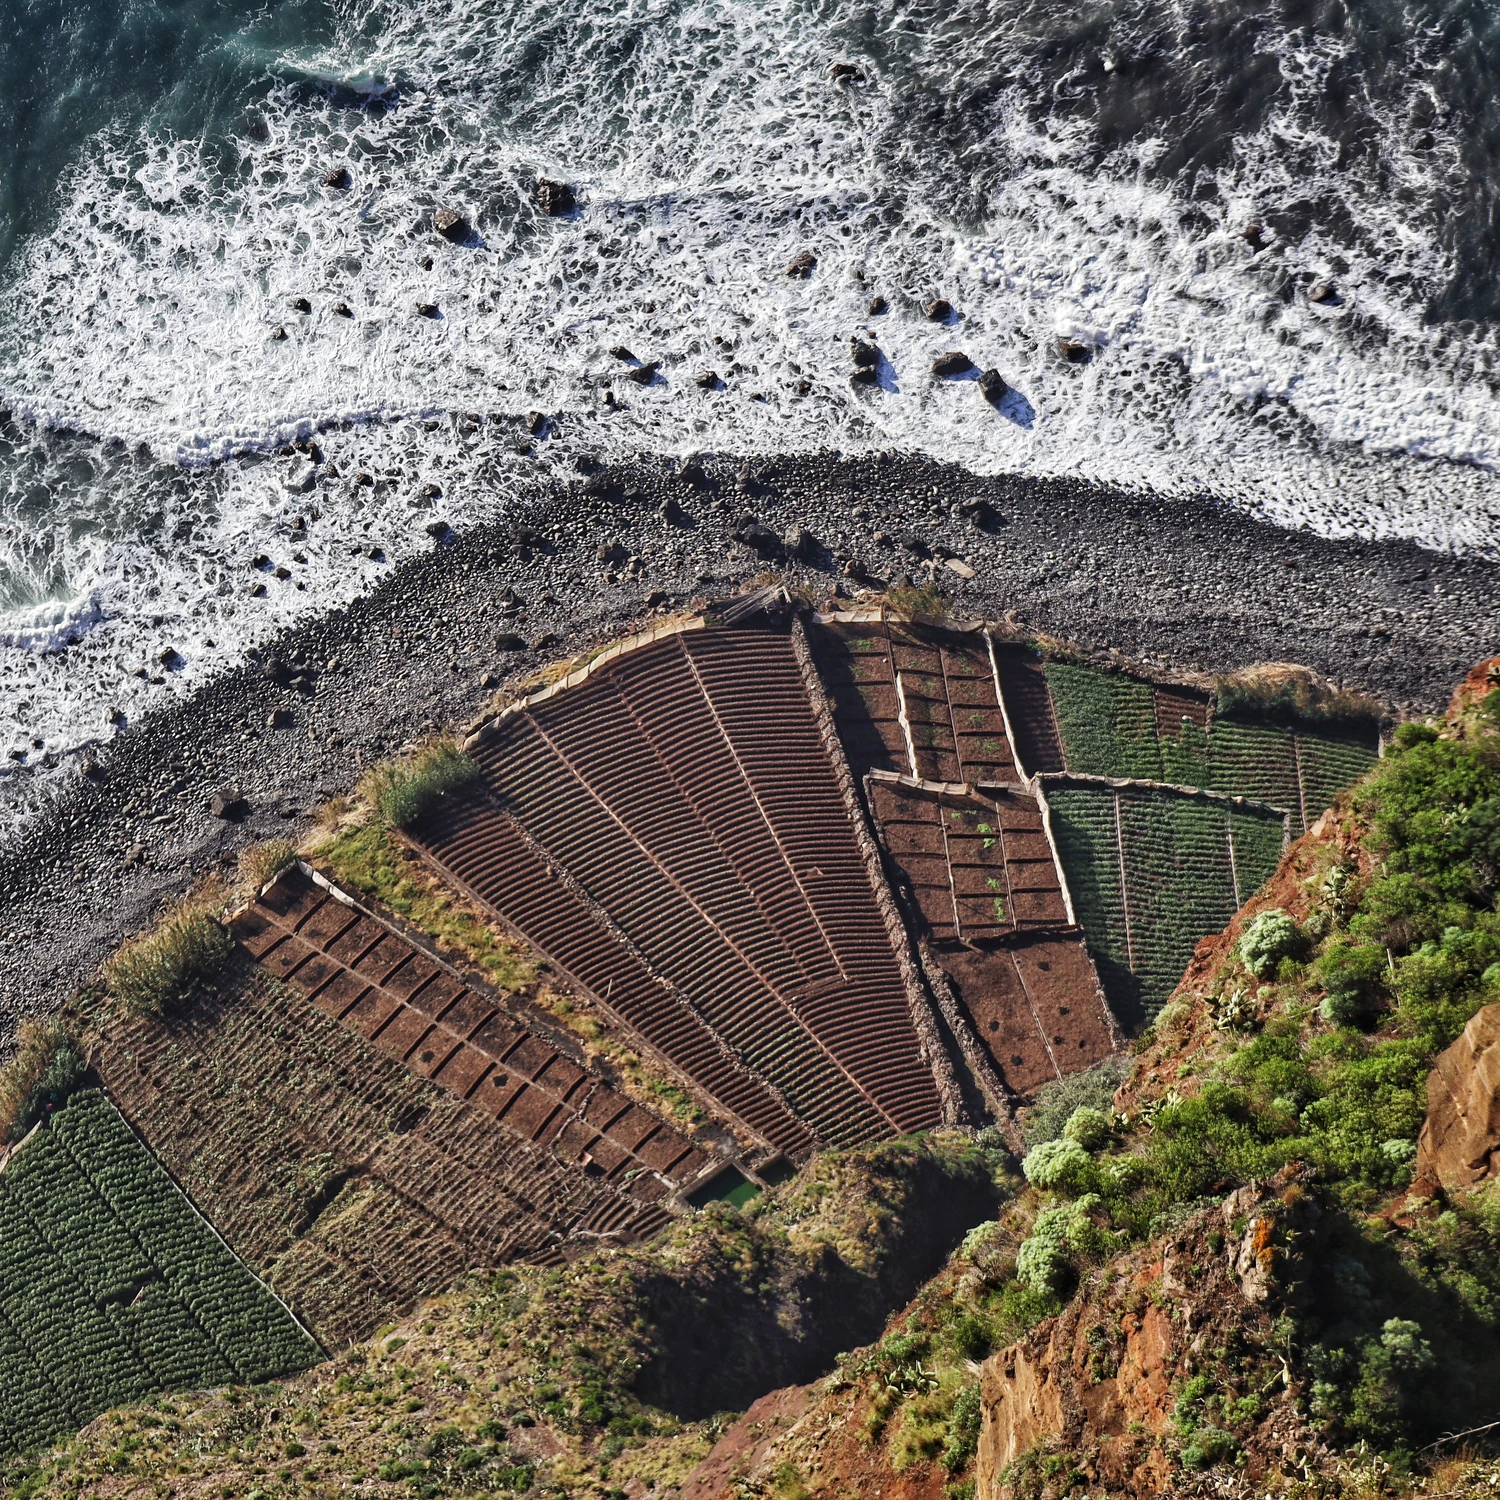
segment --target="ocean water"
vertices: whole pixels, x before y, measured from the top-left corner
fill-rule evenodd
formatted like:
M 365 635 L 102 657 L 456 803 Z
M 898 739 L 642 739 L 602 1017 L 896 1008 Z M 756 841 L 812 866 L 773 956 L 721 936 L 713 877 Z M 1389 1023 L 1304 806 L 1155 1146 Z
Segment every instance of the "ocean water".
M 1221 499 L 1285 525 L 1500 556 L 1499 20 L 1492 6 L 1443 0 L 1246 4 L 1233 0 L 992 0 L 278 0 L 0 0 L 0 608 L 0 758 L 0 825 L 14 829 L 82 745 L 107 733 L 106 707 L 133 719 L 194 685 L 285 624 L 350 596 L 429 541 L 425 523 L 496 515 L 529 478 L 590 452 L 909 448 L 986 471 L 1064 473 Z M 933 355 L 954 348 L 1003 373 L 1012 393 L 992 411 L 969 380 L 933 381 Z M 888 360 L 876 389 L 849 385 L 849 338 L 874 335 Z M 530 200 L 538 173 L 575 184 L 578 211 L 549 219 Z M 619 344 L 663 365 L 654 386 L 620 383 Z M 263 552 L 293 571 L 251 598 L 249 559 Z M 451 244 L 430 228 L 436 207 L 458 207 L 473 233 Z M 536 457 L 515 452 L 532 409 L 555 420 Z M 316 435 L 323 469 L 285 446 Z M 936 296 L 956 310 L 942 326 L 921 311 Z M 805 280 L 785 273 L 802 250 L 817 260 Z

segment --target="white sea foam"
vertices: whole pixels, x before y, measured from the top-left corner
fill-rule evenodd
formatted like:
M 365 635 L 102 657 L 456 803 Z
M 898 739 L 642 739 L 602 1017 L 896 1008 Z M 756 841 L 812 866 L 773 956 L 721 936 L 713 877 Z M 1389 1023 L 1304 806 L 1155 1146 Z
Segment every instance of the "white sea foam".
M 284 78 L 338 81 L 388 101 L 384 111 L 343 111 L 305 87 L 269 90 L 262 133 L 228 158 L 195 140 L 105 138 L 74 170 L 53 230 L 24 250 L 0 299 L 0 393 L 30 427 L 0 468 L 0 749 L 41 739 L 53 754 L 102 729 L 107 704 L 133 717 L 295 619 L 366 588 L 383 566 L 349 548 L 375 540 L 393 561 L 427 543 L 417 486 L 437 479 L 449 518 L 480 518 L 504 508 L 515 428 L 491 422 L 465 435 L 453 414 L 556 413 L 570 452 L 912 448 L 986 472 L 1064 473 L 1228 500 L 1283 524 L 1500 555 L 1500 407 L 1489 379 L 1495 348 L 1424 322 L 1424 305 L 1451 272 L 1426 205 L 1457 160 L 1449 137 L 1410 147 L 1394 115 L 1378 173 L 1343 172 L 1310 112 L 1340 45 L 1287 34 L 1270 51 L 1287 84 L 1284 107 L 1214 168 L 1215 191 L 1189 194 L 1151 171 L 1168 141 L 1102 151 L 1082 120 L 1041 112 L 1010 18 L 979 4 L 940 23 L 845 0 L 667 4 L 664 0 L 493 5 L 371 7 L 326 55 L 282 59 Z M 1238 232 L 1312 184 L 1339 226 L 1255 249 Z M 355 424 L 322 441 L 344 478 L 309 495 L 275 447 L 342 421 Z M 1003 372 L 1014 393 L 995 413 L 967 381 L 933 381 L 931 359 L 951 347 Z M 617 343 L 663 363 L 661 382 L 602 405 Z M 929 132 L 917 85 L 939 92 L 950 114 L 1016 63 L 958 136 Z M 848 340 L 874 334 L 895 372 L 887 390 L 849 385 Z M 525 199 L 538 171 L 577 184 L 577 217 L 539 219 Z M 296 550 L 296 578 L 249 598 L 245 559 Z M 481 238 L 453 246 L 429 233 L 436 205 L 461 207 Z M 830 82 L 829 65 L 869 49 L 890 60 L 851 86 Z M 162 641 L 183 653 L 180 669 L 129 676 Z M 952 327 L 926 322 L 920 305 L 940 293 L 960 311 Z M 1059 338 L 1084 340 L 1096 355 L 1081 367 L 1058 356 Z M 355 182 L 347 192 L 323 188 L 323 173 L 347 160 Z M 1319 278 L 1337 287 L 1337 303 L 1312 305 L 1305 289 Z M 784 274 L 802 249 L 818 258 L 806 281 Z M 712 367 L 729 388 L 702 392 L 691 377 Z M 357 470 L 401 479 L 372 489 L 348 482 Z M 880 318 L 865 309 L 877 291 L 892 303 Z

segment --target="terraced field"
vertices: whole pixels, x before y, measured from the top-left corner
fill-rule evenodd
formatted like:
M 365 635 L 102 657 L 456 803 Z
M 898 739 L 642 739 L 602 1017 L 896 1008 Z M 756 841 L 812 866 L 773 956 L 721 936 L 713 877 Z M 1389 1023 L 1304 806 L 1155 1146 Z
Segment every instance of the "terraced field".
M 844 748 L 857 779 L 873 769 L 937 782 L 1012 783 L 1020 781 L 999 700 L 995 660 L 987 632 L 979 628 L 946 628 L 939 624 L 886 618 L 877 612 L 817 616 L 810 634 L 821 675 L 830 697 Z
M 102 1018 L 88 1042 L 111 1093 L 240 1256 L 253 1264 L 330 1350 L 367 1335 L 418 1297 L 440 1291 L 466 1270 L 511 1262 L 560 1263 L 562 1246 L 576 1233 L 636 1237 L 666 1223 L 668 1186 L 647 1172 L 639 1193 L 627 1193 L 554 1142 L 539 1141 L 420 1073 L 333 1017 L 291 983 L 282 983 L 238 954 L 216 989 L 179 1023 L 122 1014 Z
M 469 744 L 482 776 L 474 793 L 447 799 L 412 833 L 443 874 L 544 954 L 590 997 L 731 1117 L 777 1149 L 801 1158 L 817 1143 L 850 1144 L 937 1123 L 942 1111 L 929 1058 L 918 1033 L 926 1000 L 908 987 L 878 896 L 878 868 L 867 862 L 809 698 L 806 662 L 787 635 L 770 630 L 696 628 L 647 641 L 489 725 Z
M 1222 930 L 1242 903 L 1274 872 L 1285 842 L 1287 817 L 1276 808 L 1160 788 L 1100 786 L 1057 778 L 1044 784 L 1053 828 L 1074 904 L 1113 1009 L 1130 1026 L 1152 1016 L 1174 989 L 1202 936 Z
M 1210 779 L 1207 784 L 1219 790 L 1272 802 L 1292 810 L 1294 835 L 1301 835 L 1333 801 L 1336 796 L 1372 767 L 1378 755 L 1375 734 L 1327 729 L 1312 730 L 1243 722 L 1236 719 L 1216 718 L 1209 736 Z
M 1207 695 L 1188 688 L 1158 685 L 1114 673 L 1069 664 L 1047 663 L 1045 673 L 1069 773 L 1144 780 L 1211 789 L 1268 802 L 1292 811 L 1297 836 L 1374 763 L 1378 752 L 1376 729 L 1251 721 L 1237 717 L 1210 716 Z M 1018 711 L 1010 708 L 1013 726 Z
M 870 775 L 866 792 L 884 841 L 925 930 L 938 939 L 980 941 L 1024 931 L 1049 930 L 1070 925 L 1050 849 L 1035 800 L 1019 791 L 1000 790 L 979 794 L 940 790 L 935 784 Z
M 1158 744 L 1156 711 L 1151 686 L 1124 676 L 1073 665 L 1048 663 L 1046 673 L 1067 758 L 1067 770 L 1078 774 L 1163 781 L 1161 752 Z
M 1041 1084 L 1097 1062 L 1116 1048 L 1118 1038 L 1078 929 L 1071 922 L 1036 800 L 1017 789 L 997 788 L 979 795 L 871 772 L 865 786 L 894 879 L 931 962 L 937 965 L 974 1039 L 1010 1094 L 1027 1097 Z
M 505 997 L 456 972 L 373 911 L 364 910 L 347 894 L 293 865 L 231 923 L 236 937 L 268 972 L 304 993 L 315 1005 L 421 1075 L 432 1079 L 527 1139 L 622 1194 L 617 1228 L 640 1218 L 633 1210 L 655 1204 L 674 1190 L 691 1191 L 726 1165 L 716 1154 L 698 1147 L 661 1117 L 626 1098 L 505 1005 Z M 645 1222 L 653 1229 L 661 1220 L 649 1213 Z
M 10 1159 L 0 1179 L 0 1452 L 20 1452 L 81 1426 L 101 1412 L 158 1391 L 260 1381 L 309 1367 L 323 1356 L 317 1345 L 207 1225 L 113 1106 L 96 1090 L 76 1095 Z

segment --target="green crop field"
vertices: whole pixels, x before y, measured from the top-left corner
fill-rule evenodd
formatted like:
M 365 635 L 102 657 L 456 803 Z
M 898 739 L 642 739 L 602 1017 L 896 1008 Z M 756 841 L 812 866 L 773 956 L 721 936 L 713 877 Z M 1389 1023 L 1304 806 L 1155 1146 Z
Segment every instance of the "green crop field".
M 1315 821 L 1340 793 L 1370 769 L 1377 759 L 1377 742 L 1373 728 L 1365 732 L 1249 723 L 1237 719 L 1215 718 L 1209 734 L 1210 785 L 1213 789 L 1268 801 L 1292 812 L 1294 836 L 1304 832 L 1303 807 L 1308 822 Z
M 1161 755 L 1158 748 L 1153 699 L 1150 686 L 1120 675 L 1062 663 L 1048 663 L 1045 669 L 1063 741 L 1068 770 L 1073 773 L 1150 780 L 1163 780 Z
M 1177 735 L 1158 735 L 1163 781 L 1181 786 L 1200 787 L 1212 786 L 1211 780 L 1208 737 L 1200 726 L 1185 719 Z
M 1294 815 L 1293 830 L 1300 831 L 1300 794 L 1292 732 L 1284 727 L 1266 724 L 1251 724 L 1235 720 L 1215 719 L 1209 730 L 1211 788 L 1228 794 L 1254 797 L 1291 811 Z
M 1298 754 L 1308 817 L 1314 820 L 1333 802 L 1337 795 L 1367 773 L 1376 762 L 1378 749 L 1373 732 L 1340 734 L 1332 731 L 1315 734 L 1299 731 Z
M 1142 1014 L 1138 983 L 1131 971 L 1117 837 L 1114 796 L 1110 789 L 1060 785 L 1047 788 L 1051 826 L 1068 883 L 1076 919 L 1082 927 L 1111 1006 L 1127 1025 Z
M 1047 789 L 1052 825 L 1078 917 L 1113 1008 L 1129 1024 L 1154 1014 L 1176 987 L 1200 939 L 1223 929 L 1241 904 L 1274 872 L 1282 850 L 1283 822 L 1277 814 L 1174 791 L 1058 784 Z
M 1201 787 L 1268 802 L 1292 812 L 1294 834 L 1304 833 L 1303 808 L 1311 822 L 1376 762 L 1376 730 L 1215 717 L 1207 732 L 1186 719 L 1177 734 L 1160 733 L 1150 684 L 1113 673 L 1053 661 L 1045 669 L 1070 773 L 1165 782 L 1186 787 Z
M 106 1409 L 163 1390 L 257 1381 L 309 1367 L 323 1356 L 314 1341 L 213 1233 L 111 1104 L 97 1090 L 79 1093 L 13 1156 L 0 1178 L 0 1453 L 24 1451 L 81 1426 Z

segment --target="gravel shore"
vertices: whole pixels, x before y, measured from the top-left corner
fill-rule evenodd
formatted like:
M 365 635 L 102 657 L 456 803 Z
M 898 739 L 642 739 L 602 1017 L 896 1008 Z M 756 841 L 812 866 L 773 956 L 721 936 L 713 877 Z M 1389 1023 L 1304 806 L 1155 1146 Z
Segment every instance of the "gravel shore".
M 687 466 L 654 459 L 618 465 L 555 490 L 498 525 L 476 529 L 395 570 L 368 598 L 296 629 L 193 697 L 122 733 L 0 860 L 0 1046 L 22 1016 L 51 1012 L 92 975 L 105 953 L 205 871 L 231 863 L 246 842 L 297 830 L 316 803 L 349 789 L 363 767 L 432 729 L 468 724 L 499 686 L 696 600 L 723 596 L 774 567 L 816 593 L 858 593 L 846 563 L 873 581 L 925 576 L 923 552 L 953 555 L 975 571 L 969 580 L 940 565 L 935 575 L 963 615 L 1003 618 L 1101 650 L 1113 648 L 1157 670 L 1224 672 L 1262 660 L 1298 661 L 1408 712 L 1436 711 L 1473 660 L 1500 651 L 1500 564 L 1435 555 L 1407 543 L 1333 542 L 1264 525 L 1226 508 L 1107 490 L 1081 482 L 981 477 L 909 456 L 879 455 L 850 461 L 833 455 L 756 461 L 704 457 Z M 733 538 L 747 512 L 783 538 L 802 526 L 818 542 L 812 561 L 781 566 Z M 212 816 L 211 800 L 227 788 L 249 806 L 239 823 Z

